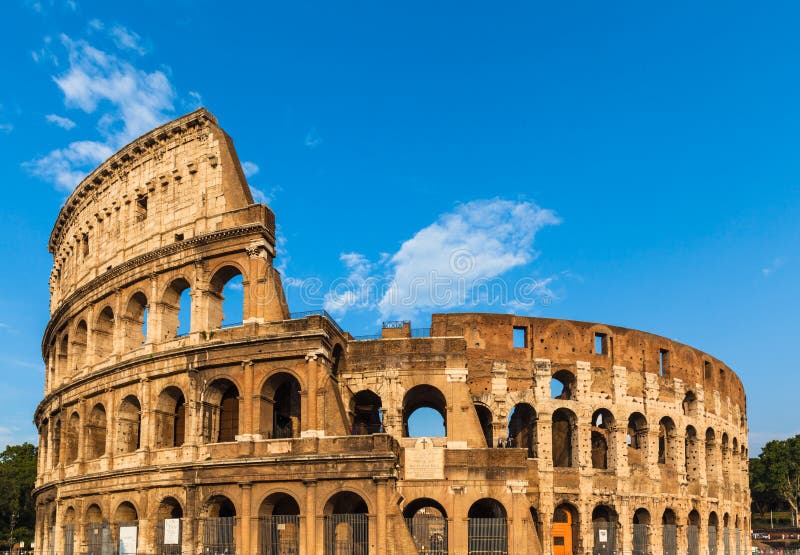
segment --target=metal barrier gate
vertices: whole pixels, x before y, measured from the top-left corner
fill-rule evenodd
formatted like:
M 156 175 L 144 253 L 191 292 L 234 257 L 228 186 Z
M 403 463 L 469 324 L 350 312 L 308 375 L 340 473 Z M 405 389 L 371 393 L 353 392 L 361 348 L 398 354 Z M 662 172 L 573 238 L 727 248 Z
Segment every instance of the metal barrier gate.
M 156 526 L 156 539 L 157 555 L 181 555 L 183 524 L 180 519 L 169 519 L 172 520 L 177 520 L 178 525 L 177 538 L 174 537 L 174 532 L 170 531 L 169 535 L 170 537 L 165 538 L 165 520 L 159 520 Z M 177 539 L 177 543 L 174 542 Z
M 427 555 L 447 555 L 448 551 L 448 526 L 447 519 L 441 516 L 422 514 L 418 514 L 413 517 L 409 517 L 405 519 L 408 527 L 418 551 Z
M 505 518 L 470 518 L 468 524 L 468 555 L 508 555 L 507 523 Z
M 699 555 L 699 530 L 697 525 L 689 525 L 687 528 L 687 555 Z
M 75 530 L 74 525 L 70 524 L 64 526 L 64 555 L 74 555 L 74 534 Z
M 645 524 L 633 524 L 633 555 L 649 555 L 649 525 Z
M 729 528 L 725 527 L 723 530 L 723 543 L 724 555 L 731 555 L 730 546 L 730 535 Z
M 594 542 L 593 555 L 614 555 L 616 552 L 616 524 L 609 522 L 593 522 L 594 536 Z
M 708 526 L 708 549 L 709 555 L 717 555 L 717 546 L 718 542 L 717 531 L 717 526 Z
M 662 527 L 663 549 L 663 555 L 678 555 L 677 536 L 677 526 L 665 524 Z
M 110 525 L 106 522 L 101 523 L 90 523 L 85 526 L 87 549 L 86 555 L 113 555 L 113 543 Z
M 218 517 L 216 518 L 207 518 L 204 523 L 203 546 L 203 555 L 235 555 L 235 543 L 234 534 L 236 517 Z
M 261 517 L 259 520 L 259 555 L 297 555 L 300 553 L 299 546 L 299 516 L 295 515 L 274 515 L 267 517 Z
M 366 514 L 359 513 L 357 514 L 340 514 L 326 515 L 324 521 L 324 546 L 326 555 L 369 555 L 369 522 Z
M 734 534 L 735 532 L 735 554 L 737 555 L 741 555 L 741 546 L 740 531 L 739 529 L 735 529 Z

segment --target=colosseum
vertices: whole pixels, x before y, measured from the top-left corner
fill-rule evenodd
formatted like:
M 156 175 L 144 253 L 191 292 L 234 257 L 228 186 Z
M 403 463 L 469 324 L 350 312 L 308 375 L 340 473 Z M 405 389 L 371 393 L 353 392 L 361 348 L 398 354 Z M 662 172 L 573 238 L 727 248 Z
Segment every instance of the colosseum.
M 266 205 L 255 203 L 231 141 L 208 110 L 200 109 L 153 130 L 114 154 L 80 183 L 61 209 L 51 235 L 50 319 L 41 344 L 46 367 L 45 394 L 34 415 L 39 434 L 36 554 L 281 555 L 737 554 L 749 553 L 748 449 L 744 391 L 740 380 L 723 362 L 694 348 L 648 333 L 602 324 L 503 314 L 433 314 L 428 328 L 413 328 L 409 322 L 385 322 L 377 336 L 353 337 L 324 311 L 290 313 L 275 263 L 275 217 Z M 440 434 L 412 434 L 409 420 L 422 409 L 442 420 Z M 232 283 L 241 290 L 239 306 L 230 306 Z

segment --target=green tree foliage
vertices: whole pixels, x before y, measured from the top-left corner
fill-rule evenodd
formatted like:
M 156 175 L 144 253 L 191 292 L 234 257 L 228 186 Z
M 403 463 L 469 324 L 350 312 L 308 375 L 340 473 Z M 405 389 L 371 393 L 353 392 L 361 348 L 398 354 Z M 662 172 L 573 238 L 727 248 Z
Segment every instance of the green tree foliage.
M 21 445 L 8 446 L 0 455 L 0 541 L 10 543 L 25 541 L 27 545 L 32 541 L 35 521 L 35 508 L 31 494 L 35 484 L 37 448 L 28 442 Z
M 800 496 L 800 434 L 785 440 L 774 440 L 767 443 L 758 458 L 750 460 L 750 480 L 751 492 L 754 502 L 764 506 L 770 506 L 777 500 L 785 502 L 796 515 Z

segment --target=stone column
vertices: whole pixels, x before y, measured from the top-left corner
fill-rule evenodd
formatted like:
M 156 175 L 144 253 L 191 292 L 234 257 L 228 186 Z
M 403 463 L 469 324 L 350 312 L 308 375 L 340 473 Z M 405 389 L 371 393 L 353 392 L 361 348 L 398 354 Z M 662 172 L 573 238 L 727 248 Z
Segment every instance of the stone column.
M 316 480 L 304 480 L 303 482 L 306 488 L 305 513 L 304 521 L 305 525 L 305 547 L 300 551 L 309 555 L 315 555 L 317 551 L 316 530 L 317 520 L 316 516 L 317 512 L 316 501 L 316 488 L 317 484 Z
M 239 425 L 240 434 L 236 440 L 249 441 L 253 439 L 253 433 L 259 428 L 253 425 L 255 415 L 253 399 L 254 365 L 252 361 L 248 360 L 242 362 L 243 382 L 244 380 L 243 390 L 240 394 L 242 401 L 242 405 L 240 413 L 240 427 Z
M 374 480 L 376 487 L 376 537 L 377 555 L 385 555 L 387 552 L 387 543 L 386 522 L 387 518 L 386 503 L 386 495 L 387 477 L 375 477 Z
M 238 555 L 249 555 L 257 552 L 257 548 L 253 539 L 257 540 L 257 533 L 255 538 L 251 538 L 251 518 L 252 510 L 251 506 L 252 500 L 252 483 L 240 483 L 241 493 L 241 498 L 240 541 L 236 543 L 237 547 L 236 551 Z
M 301 437 L 316 437 L 318 430 L 318 390 L 318 373 L 319 369 L 318 358 L 321 353 L 318 351 L 311 351 L 306 356 L 306 368 L 307 400 L 308 414 L 301 420 Z
M 198 552 L 195 544 L 198 513 L 197 500 L 197 487 L 193 485 L 187 485 L 185 488 L 185 504 L 186 504 L 182 526 L 182 555 L 192 555 Z

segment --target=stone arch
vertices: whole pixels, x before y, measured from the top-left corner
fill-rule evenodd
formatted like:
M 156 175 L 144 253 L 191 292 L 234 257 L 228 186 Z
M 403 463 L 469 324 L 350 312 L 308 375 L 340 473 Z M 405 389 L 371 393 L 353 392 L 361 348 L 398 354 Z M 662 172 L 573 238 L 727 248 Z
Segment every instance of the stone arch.
M 678 521 L 675 511 L 670 508 L 666 508 L 662 514 L 662 542 L 664 553 L 664 555 L 678 555 L 677 529 Z
M 628 462 L 629 466 L 637 466 L 641 467 L 646 464 L 648 459 L 647 452 L 647 433 L 648 431 L 646 418 L 642 413 L 634 412 L 629 416 L 628 421 L 626 439 L 628 455 Z
M 379 395 L 370 390 L 366 389 L 358 392 L 352 397 L 350 404 L 350 410 L 351 418 L 353 423 L 351 431 L 352 435 L 365 435 L 377 433 L 383 433 L 383 428 L 382 401 Z
M 116 452 L 121 454 L 134 452 L 141 447 L 140 441 L 141 435 L 141 406 L 138 399 L 135 395 L 127 395 L 123 400 L 120 406 L 117 416 L 117 445 Z
M 544 350 L 559 353 L 574 353 L 576 349 L 575 345 L 579 343 L 578 339 L 581 335 L 573 324 L 567 321 L 561 320 L 556 320 L 546 327 L 542 334 L 542 338 L 539 342 L 544 345 Z
M 118 504 L 117 508 L 115 509 L 113 521 L 117 524 L 122 523 L 130 523 L 138 521 L 138 511 L 133 503 L 127 500 Z
M 77 461 L 79 454 L 79 439 L 81 432 L 81 421 L 80 416 L 77 411 L 73 411 L 70 416 L 68 421 L 66 437 L 66 462 L 71 463 Z
M 190 281 L 183 276 L 173 279 L 163 292 L 160 304 L 162 336 L 163 340 L 168 340 L 179 335 L 183 335 L 189 332 L 191 328 L 191 297 L 192 291 Z M 185 296 L 189 296 L 189 314 L 183 314 L 182 305 L 186 304 Z
M 173 518 L 183 518 L 184 514 L 183 506 L 179 500 L 173 496 L 167 496 L 162 498 L 159 502 L 156 514 L 158 520 L 161 520 Z
M 476 500 L 470 507 L 468 513 L 468 553 L 473 554 L 489 553 L 498 554 L 507 554 L 508 548 L 507 515 L 506 510 L 502 503 L 492 498 L 487 497 Z
M 719 451 L 720 451 L 720 455 L 721 471 L 723 475 L 723 478 L 727 480 L 731 457 L 730 450 L 729 437 L 727 432 L 723 432 L 721 439 Z
M 402 409 L 403 437 L 415 437 L 410 433 L 409 426 L 409 420 L 414 413 L 420 409 L 431 409 L 439 413 L 443 421 L 444 435 L 447 436 L 447 404 L 446 399 L 439 389 L 429 384 L 422 384 L 413 387 L 407 391 L 403 399 Z
M 284 553 L 299 553 L 299 522 L 300 508 L 298 503 L 293 496 L 285 492 L 274 492 L 266 497 L 260 505 L 258 513 L 259 521 L 259 553 L 273 553 L 277 554 Z
M 226 320 L 241 323 L 245 320 L 244 309 L 244 304 L 233 306 L 231 302 L 225 303 L 225 297 L 226 288 L 232 285 L 232 280 L 241 276 L 243 293 L 242 297 L 246 299 L 247 286 L 244 282 L 245 278 L 245 271 L 235 263 L 226 261 L 214 271 L 209 282 L 208 301 L 208 329 L 216 329 L 221 328 Z M 237 325 L 233 323 L 228 325 Z
M 633 552 L 637 554 L 645 554 L 650 552 L 650 532 L 651 518 L 650 513 L 646 508 L 640 507 L 635 510 L 632 517 L 633 533 Z
M 60 415 L 57 415 L 52 418 L 53 425 L 52 438 L 52 464 L 53 468 L 57 467 L 60 461 L 62 432 L 62 424 Z
M 65 332 L 60 336 L 57 359 L 58 373 L 61 377 L 62 380 L 66 378 L 70 375 L 69 364 L 69 334 Z
M 617 541 L 616 534 L 618 527 L 618 515 L 613 506 L 602 504 L 595 506 L 592 512 L 593 540 L 593 553 L 597 555 L 610 555 L 616 553 L 616 545 Z
M 334 545 L 343 553 L 367 553 L 369 548 L 369 541 L 368 508 L 364 499 L 358 494 L 348 490 L 344 490 L 333 494 L 326 502 L 323 509 L 324 521 L 325 544 Z
M 203 535 L 203 553 L 236 553 L 235 538 L 235 532 L 237 512 L 234 502 L 225 495 L 213 494 L 205 501 L 203 512 L 205 516 Z
M 687 477 L 690 482 L 698 482 L 700 479 L 700 463 L 702 455 L 700 441 L 696 429 L 690 425 L 686 427 L 685 444 L 685 466 Z
M 204 397 L 203 437 L 206 443 L 234 442 L 239 429 L 239 388 L 231 379 L 220 377 L 211 382 L 206 389 Z
M 105 455 L 106 449 L 107 427 L 107 416 L 105 408 L 102 403 L 95 404 L 90 413 L 86 428 L 87 435 L 86 442 L 86 458 L 91 460 L 99 458 Z
M 718 455 L 719 451 L 716 444 L 716 435 L 713 428 L 709 427 L 706 431 L 705 438 L 705 451 L 706 473 L 706 479 L 710 482 L 716 480 L 719 468 L 718 467 Z
M 484 437 L 487 448 L 491 448 L 494 446 L 493 439 L 493 417 L 491 409 L 483 403 L 473 403 L 474 408 Z
M 508 436 L 512 441 L 513 446 L 519 448 L 526 448 L 529 459 L 537 457 L 538 443 L 537 425 L 538 417 L 534 408 L 528 403 L 518 403 L 513 408 L 509 417 L 508 432 Z
M 333 348 L 331 354 L 331 374 L 336 380 L 342 372 L 346 370 L 346 358 L 344 349 L 340 343 L 336 343 Z
M 579 524 L 579 513 L 576 507 L 569 503 L 559 503 L 554 510 L 551 535 L 554 555 L 569 555 L 580 552 L 581 542 L 580 534 L 576 532 L 580 529 Z
M 666 465 L 673 468 L 677 468 L 676 456 L 677 448 L 676 444 L 677 442 L 676 427 L 671 417 L 665 416 L 659 422 L 658 455 L 657 460 L 659 464 Z
M 126 352 L 140 348 L 147 340 L 148 317 L 149 307 L 147 296 L 141 291 L 136 291 L 128 300 L 123 318 L 124 341 Z
M 184 444 L 186 433 L 186 400 L 182 390 L 176 386 L 172 385 L 164 388 L 158 396 L 155 413 L 156 425 L 156 445 L 160 448 L 178 447 Z
M 569 370 L 565 369 L 562 369 L 552 374 L 550 386 L 552 399 L 567 400 L 574 400 L 577 387 L 577 380 L 575 374 Z
M 301 387 L 300 382 L 295 375 L 289 372 L 280 371 L 271 375 L 265 381 L 261 390 L 261 434 L 268 438 L 299 438 L 302 424 L 301 403 Z
M 85 320 L 81 319 L 77 324 L 72 334 L 72 344 L 71 373 L 74 373 L 78 371 L 86 365 L 86 354 L 88 338 L 88 327 Z
M 700 555 L 700 548 L 699 533 L 701 525 L 701 518 L 699 513 L 696 509 L 692 509 L 689 513 L 687 519 L 687 529 L 686 533 L 687 537 L 687 555 Z
M 578 447 L 577 418 L 574 412 L 565 408 L 560 408 L 553 412 L 552 423 L 552 443 L 553 467 L 576 467 L 578 462 Z
M 93 330 L 93 346 L 96 362 L 101 363 L 103 362 L 114 353 L 114 331 L 115 321 L 113 309 L 107 305 L 99 312 Z
M 613 415 L 608 409 L 602 408 L 594 412 L 591 419 L 591 455 L 592 467 L 596 469 L 609 469 L 615 461 L 611 460 L 615 454 L 613 450 L 614 440 L 615 420 Z

